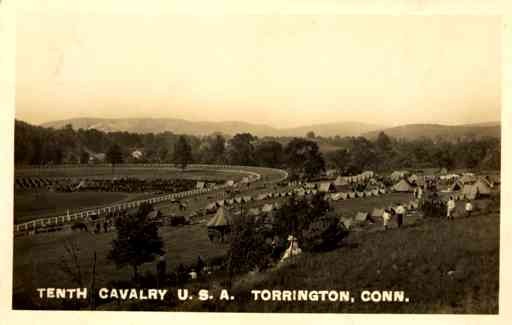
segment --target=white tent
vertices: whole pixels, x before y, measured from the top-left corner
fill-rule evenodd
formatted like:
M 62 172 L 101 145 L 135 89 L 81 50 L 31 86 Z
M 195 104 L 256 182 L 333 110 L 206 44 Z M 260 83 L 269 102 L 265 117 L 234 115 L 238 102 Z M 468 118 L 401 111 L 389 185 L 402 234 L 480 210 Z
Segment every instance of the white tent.
M 371 217 L 382 217 L 383 213 L 384 213 L 384 209 L 374 208 L 371 213 Z
M 330 182 L 321 182 L 319 186 L 318 191 L 321 192 L 325 193 L 334 192 L 336 189 L 334 184 Z
M 266 204 L 262 207 L 261 211 L 265 213 L 271 212 L 274 208 L 272 204 Z
M 267 195 L 266 193 L 263 193 L 259 194 L 256 198 L 257 201 L 261 201 L 267 199 Z
M 335 186 L 344 186 L 349 184 L 346 177 L 338 176 L 335 181 L 335 183 L 334 181 Z
M 354 218 L 356 222 L 365 222 L 368 218 L 368 213 L 366 212 L 358 212 L 355 217 L 356 218 Z
M 480 178 L 475 182 L 474 186 L 477 188 L 479 196 L 480 195 L 490 195 L 491 193 L 491 184 L 484 178 Z
M 281 262 L 293 256 L 295 256 L 301 254 L 302 252 L 298 244 L 298 240 L 294 237 L 293 236 L 289 236 L 288 240 L 290 243 L 289 247 L 286 250 L 283 255 L 281 259 Z
M 337 201 L 342 199 L 342 193 L 332 193 L 330 196 L 330 197 L 333 201 Z
M 345 217 L 341 217 L 343 218 L 340 218 L 340 224 L 341 222 L 348 231 L 352 226 L 354 222 L 354 220 L 350 218 Z
M 393 190 L 397 192 L 412 192 L 414 189 L 412 185 L 408 183 L 405 179 L 403 179 L 401 180 L 393 186 Z
M 217 211 L 215 215 L 208 221 L 207 226 L 210 227 L 221 227 L 230 225 L 231 221 L 230 219 L 231 219 L 226 210 L 222 207 L 217 210 Z

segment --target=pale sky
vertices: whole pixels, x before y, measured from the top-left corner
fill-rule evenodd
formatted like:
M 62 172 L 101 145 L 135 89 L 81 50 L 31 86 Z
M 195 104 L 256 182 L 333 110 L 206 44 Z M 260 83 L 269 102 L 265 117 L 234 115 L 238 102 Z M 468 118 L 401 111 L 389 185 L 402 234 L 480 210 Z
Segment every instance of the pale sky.
M 138 117 L 164 117 L 203 121 L 238 120 L 284 127 L 333 122 L 356 121 L 388 125 L 411 123 L 439 123 L 450 124 L 473 123 L 500 120 L 501 85 L 501 21 L 495 16 L 368 16 L 328 15 L 312 16 L 250 15 L 208 16 L 176 15 L 147 16 L 124 14 L 48 14 L 39 12 L 21 11 L 17 17 L 17 50 L 16 117 L 35 124 L 55 120 L 79 117 L 125 118 Z

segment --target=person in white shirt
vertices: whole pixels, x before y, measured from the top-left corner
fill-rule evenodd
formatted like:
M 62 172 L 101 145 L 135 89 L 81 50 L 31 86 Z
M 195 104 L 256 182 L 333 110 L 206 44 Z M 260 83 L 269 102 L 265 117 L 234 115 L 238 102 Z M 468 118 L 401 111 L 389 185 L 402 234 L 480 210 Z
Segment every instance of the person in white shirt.
M 383 225 L 385 230 L 387 230 L 388 225 L 389 221 L 391 218 L 391 214 L 389 210 L 387 209 L 385 209 L 382 216 L 383 218 Z
M 453 213 L 455 209 L 456 204 L 455 203 L 455 199 L 454 201 L 453 197 L 450 197 L 447 203 L 447 219 L 451 220 L 452 219 L 454 218 Z
M 402 226 L 403 222 L 403 218 L 405 213 L 405 209 L 403 205 L 400 202 L 396 208 L 397 220 L 398 226 L 399 228 Z
M 419 187 L 418 190 L 417 198 L 421 200 L 423 195 L 423 191 L 421 187 Z
M 466 217 L 470 217 L 472 213 L 473 209 L 473 206 L 470 200 L 468 199 L 465 205 L 465 207 Z

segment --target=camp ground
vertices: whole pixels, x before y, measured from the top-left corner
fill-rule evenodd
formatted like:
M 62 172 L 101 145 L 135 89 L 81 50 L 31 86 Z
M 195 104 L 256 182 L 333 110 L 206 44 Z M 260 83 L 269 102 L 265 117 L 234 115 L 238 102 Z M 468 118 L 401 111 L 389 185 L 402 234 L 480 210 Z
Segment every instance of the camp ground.
M 411 201 L 411 191 L 415 186 L 404 179 L 397 182 L 401 186 L 406 182 L 407 187 L 402 188 L 394 186 L 387 188 L 370 178 L 366 178 L 367 186 L 376 186 L 373 190 L 338 192 L 335 182 L 316 183 L 315 187 L 297 184 L 291 188 L 258 187 L 247 188 L 240 193 L 229 193 L 225 191 L 214 191 L 190 197 L 180 197 L 175 200 L 154 204 L 154 218 L 162 220 L 162 236 L 166 242 L 166 248 L 176 257 L 169 265 L 175 267 L 181 263 L 193 263 L 195 256 L 200 255 L 207 259 L 215 259 L 225 254 L 229 240 L 232 218 L 244 212 L 254 220 L 271 227 L 275 220 L 275 212 L 292 197 L 301 197 L 310 198 L 317 193 L 323 193 L 330 204 L 336 217 L 345 229 L 355 234 L 383 232 L 382 219 L 384 208 L 395 208 L 398 201 L 407 208 L 403 227 L 420 227 L 425 222 L 420 213 L 418 202 Z M 115 229 L 108 232 L 100 232 L 92 236 L 82 232 L 64 231 L 19 237 L 16 241 L 16 245 L 35 245 L 35 251 L 48 249 L 48 245 L 38 245 L 52 238 L 56 241 L 52 249 L 58 252 L 63 250 L 57 243 L 74 238 L 82 243 L 103 251 L 109 248 L 107 244 L 115 235 Z M 464 216 L 464 204 L 467 194 L 475 195 L 475 210 L 480 212 L 491 211 L 492 207 L 486 193 L 491 189 L 489 180 L 478 178 L 471 186 L 473 193 L 468 188 L 449 192 L 453 195 L 463 194 L 457 201 L 457 218 Z M 40 267 L 44 286 L 56 285 L 59 279 L 46 271 L 43 266 L 54 261 L 50 258 L 48 261 L 38 260 Z M 126 277 L 126 273 L 109 271 L 109 277 L 98 279 L 98 285 L 106 284 L 112 276 Z M 397 227 L 396 219 L 392 219 L 388 226 L 388 231 L 395 231 Z M 22 271 L 26 264 L 21 264 L 18 258 L 15 262 L 15 270 Z M 19 275 L 15 280 L 18 284 L 25 279 Z M 142 267 L 149 270 L 153 267 L 149 264 Z M 280 174 L 276 172 L 275 179 L 279 179 Z M 92 228 L 94 224 L 87 223 L 87 227 Z M 188 240 L 178 239 L 187 235 Z M 179 209 L 185 203 L 185 210 Z

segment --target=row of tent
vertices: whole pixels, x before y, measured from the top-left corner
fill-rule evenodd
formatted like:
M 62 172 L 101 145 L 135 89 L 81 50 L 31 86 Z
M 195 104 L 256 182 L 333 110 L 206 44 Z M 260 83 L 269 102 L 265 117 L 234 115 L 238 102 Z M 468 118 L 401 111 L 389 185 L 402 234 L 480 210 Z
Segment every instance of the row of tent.
M 238 196 L 234 198 L 228 199 L 224 199 L 209 203 L 205 208 L 207 213 L 214 213 L 218 208 L 226 206 L 231 206 L 237 204 L 248 203 L 254 201 L 262 201 L 270 199 L 280 198 L 294 195 L 302 196 L 316 193 L 318 191 L 314 190 L 296 189 L 292 191 L 271 193 L 272 192 L 262 193 L 255 196 L 249 196 L 251 195 L 243 196 Z
M 220 207 L 212 217 L 206 224 L 208 228 L 218 228 L 227 227 L 231 225 L 232 221 L 232 216 L 240 213 L 239 211 L 235 212 L 230 211 L 224 207 Z M 247 211 L 247 216 L 254 217 L 256 221 L 260 218 L 266 222 L 272 222 L 273 218 L 272 212 L 278 210 L 280 207 L 278 203 L 272 204 L 266 204 L 260 208 L 252 208 Z
M 460 200 L 461 196 L 464 199 L 468 199 L 473 200 L 478 198 L 481 196 L 487 196 L 491 194 L 493 185 L 484 177 L 479 177 L 473 182 L 463 182 L 460 180 L 456 181 L 451 187 L 451 191 L 455 193 Z
M 35 177 L 27 177 L 29 178 L 21 177 L 16 177 L 15 180 L 15 187 L 20 188 L 29 189 L 34 188 L 38 188 L 50 186 L 53 184 L 53 181 L 47 178 Z
M 349 229 L 354 225 L 363 223 L 370 220 L 375 220 L 375 218 L 381 218 L 384 212 L 385 208 L 375 208 L 370 212 L 362 212 L 360 211 L 356 213 L 354 217 L 341 217 L 340 222 L 344 224 L 345 228 Z M 417 210 L 419 207 L 419 203 L 416 201 L 411 201 L 402 206 L 407 210 Z M 391 205 L 386 209 L 394 209 Z
M 365 171 L 360 174 L 353 176 L 338 176 L 334 182 L 335 186 L 342 186 L 355 183 L 362 183 L 367 181 L 371 179 L 376 175 L 373 171 Z
M 334 201 L 350 199 L 355 198 L 362 198 L 366 197 L 379 196 L 387 193 L 387 190 L 383 188 L 361 192 L 347 192 L 329 193 L 324 196 L 325 201 L 326 200 L 330 200 Z

